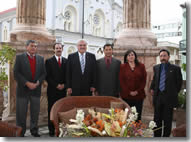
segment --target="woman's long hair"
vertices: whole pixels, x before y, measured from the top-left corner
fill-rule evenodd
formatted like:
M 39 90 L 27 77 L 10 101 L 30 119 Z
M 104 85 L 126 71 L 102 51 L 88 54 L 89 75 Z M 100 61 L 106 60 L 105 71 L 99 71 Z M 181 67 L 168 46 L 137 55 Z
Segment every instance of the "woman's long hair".
M 131 52 L 133 52 L 135 56 L 135 64 L 138 65 L 139 63 L 139 61 L 138 61 L 136 52 L 133 50 L 131 49 L 127 51 L 124 56 L 124 63 L 127 63 L 128 62 L 127 57 Z

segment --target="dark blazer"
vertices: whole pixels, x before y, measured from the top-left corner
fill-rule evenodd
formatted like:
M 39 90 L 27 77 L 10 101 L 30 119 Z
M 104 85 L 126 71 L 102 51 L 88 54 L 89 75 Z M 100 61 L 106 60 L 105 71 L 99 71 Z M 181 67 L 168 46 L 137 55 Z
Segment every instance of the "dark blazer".
M 46 73 L 44 62 L 44 58 L 42 56 L 38 55 L 36 55 L 36 68 L 35 77 L 33 81 L 32 78 L 32 73 L 31 73 L 29 60 L 27 56 L 27 53 L 23 53 L 18 55 L 17 54 L 14 69 L 14 77 L 17 82 L 17 88 L 16 92 L 17 96 L 21 97 L 31 93 L 36 95 L 40 97 L 41 93 L 41 85 L 43 80 L 45 79 Z M 37 89 L 31 90 L 25 85 L 27 81 L 33 82 L 36 83 L 37 81 L 38 79 L 40 83 L 40 85 L 36 88 Z
M 48 82 L 47 93 L 48 97 L 57 95 L 61 95 L 65 96 L 66 94 L 66 87 L 62 90 L 59 90 L 56 88 L 58 84 L 65 84 L 65 87 L 66 85 L 66 75 L 67 59 L 63 57 L 62 58 L 61 63 L 61 67 L 59 67 L 58 63 L 55 56 L 52 57 L 46 60 L 45 64 L 47 73 L 46 80 Z
M 100 58 L 102 59 L 97 60 L 97 90 L 99 94 L 99 95 L 104 96 L 113 96 L 118 97 L 120 91 L 120 87 L 119 74 L 121 61 L 118 60 L 114 58 L 111 59 L 111 63 L 108 69 L 107 66 L 105 62 L 105 58 Z
M 86 58 L 84 74 L 82 74 L 79 57 L 78 52 L 74 52 L 76 53 L 73 53 L 68 56 L 67 69 L 67 88 L 72 88 L 72 95 L 76 95 L 76 94 L 80 95 L 85 94 L 90 94 L 90 87 L 96 87 L 96 62 L 95 55 L 91 53 L 87 52 L 86 53 Z
M 181 89 L 182 85 L 182 76 L 180 67 L 177 66 L 172 64 L 168 63 L 168 69 L 166 73 L 165 90 L 166 99 L 171 106 L 175 107 L 177 105 L 178 101 L 178 94 Z M 154 90 L 153 103 L 154 105 L 157 99 L 157 96 L 159 92 L 160 73 L 160 72 L 160 64 L 153 66 L 154 74 L 150 89 Z

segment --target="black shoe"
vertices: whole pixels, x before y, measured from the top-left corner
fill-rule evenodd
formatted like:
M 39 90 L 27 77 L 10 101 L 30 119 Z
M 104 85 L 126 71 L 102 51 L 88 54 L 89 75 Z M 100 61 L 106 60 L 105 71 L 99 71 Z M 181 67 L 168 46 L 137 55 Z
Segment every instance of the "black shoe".
M 54 134 L 53 133 L 49 133 L 50 138 L 51 137 L 54 137 Z
M 54 137 L 54 131 L 49 131 L 49 135 L 50 137 Z
M 40 137 L 41 136 L 37 133 L 31 133 L 32 136 L 36 137 Z

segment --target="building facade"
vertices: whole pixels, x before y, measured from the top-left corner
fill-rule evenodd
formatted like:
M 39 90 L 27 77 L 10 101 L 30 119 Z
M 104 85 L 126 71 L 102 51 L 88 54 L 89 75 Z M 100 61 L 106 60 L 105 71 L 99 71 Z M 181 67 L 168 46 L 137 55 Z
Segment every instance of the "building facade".
M 62 0 L 55 0 L 57 1 L 50 0 L 46 0 L 46 27 L 52 35 L 56 36 L 56 41 L 65 44 L 64 49 L 63 56 L 66 57 L 71 53 L 77 51 L 76 42 L 83 36 L 88 42 L 88 51 L 96 54 L 96 57 L 99 58 L 103 56 L 103 54 L 99 54 L 100 48 L 101 50 L 105 43 L 112 43 L 115 36 L 122 30 L 123 16 L 122 0 Z M 16 8 L 13 8 L 0 13 L 0 42 L 8 42 L 10 38 L 10 33 L 13 29 L 16 23 Z M 84 29 L 82 26 L 84 22 Z

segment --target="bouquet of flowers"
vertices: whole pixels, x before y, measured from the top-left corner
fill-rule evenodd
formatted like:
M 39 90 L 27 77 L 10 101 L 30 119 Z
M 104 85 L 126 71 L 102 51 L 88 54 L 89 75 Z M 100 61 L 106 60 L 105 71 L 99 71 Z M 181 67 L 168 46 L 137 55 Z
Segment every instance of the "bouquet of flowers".
M 82 109 L 78 110 L 77 109 L 76 119 L 70 119 L 71 124 L 67 124 L 65 125 L 61 122 L 59 127 L 60 133 L 59 137 L 97 137 L 95 136 L 102 137 L 152 137 L 153 135 L 153 128 L 157 126 L 156 125 L 154 121 L 150 121 L 149 126 L 147 126 L 140 121 L 136 123 L 138 113 L 136 112 L 136 108 L 132 106 L 130 111 L 127 107 L 125 110 L 121 109 L 112 109 L 114 108 L 109 109 L 109 114 L 99 112 L 95 112 L 93 109 L 89 109 L 87 114 L 86 117 Z

